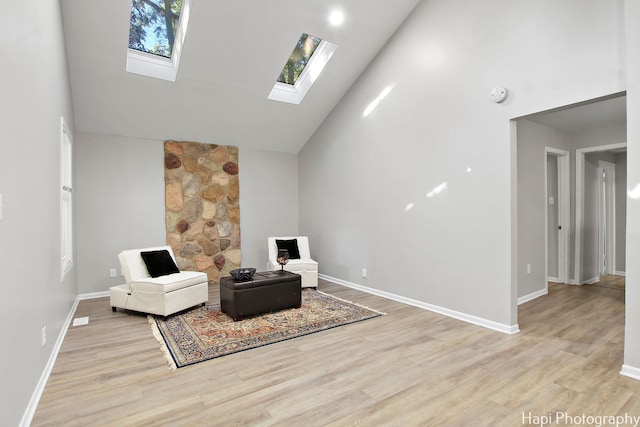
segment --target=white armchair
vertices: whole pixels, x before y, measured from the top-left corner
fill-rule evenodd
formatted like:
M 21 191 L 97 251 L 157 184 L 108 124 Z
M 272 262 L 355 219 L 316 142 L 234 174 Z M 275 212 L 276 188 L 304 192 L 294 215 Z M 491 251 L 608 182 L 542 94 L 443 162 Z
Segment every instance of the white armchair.
M 299 252 L 299 258 L 292 258 L 290 252 L 290 257 L 288 263 L 284 266 L 284 270 L 300 274 L 302 279 L 302 287 L 317 287 L 318 281 L 318 263 L 311 258 L 308 239 L 308 236 L 297 236 L 295 237 L 268 237 L 268 250 L 269 260 L 267 266 L 268 270 L 280 270 L 281 268 L 277 261 L 278 245 L 276 240 L 289 241 L 288 244 L 296 245 Z
M 208 279 L 205 273 L 193 271 L 179 271 L 175 265 L 175 257 L 172 250 L 169 246 L 163 246 L 141 249 L 125 250 L 119 254 L 119 258 L 123 275 L 125 276 L 126 284 L 110 287 L 110 304 L 114 313 L 119 308 L 165 316 L 204 303 L 208 300 Z M 172 269 L 176 271 L 170 274 L 157 275 L 149 272 L 141 253 L 144 252 L 165 251 L 169 253 L 173 262 Z M 164 253 L 165 260 L 170 262 Z

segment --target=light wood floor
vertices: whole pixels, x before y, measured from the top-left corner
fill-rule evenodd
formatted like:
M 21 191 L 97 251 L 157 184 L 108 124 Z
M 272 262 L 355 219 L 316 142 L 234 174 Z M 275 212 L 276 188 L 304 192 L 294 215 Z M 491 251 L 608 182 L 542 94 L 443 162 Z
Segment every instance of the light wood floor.
M 618 375 L 623 359 L 624 288 L 598 286 L 551 285 L 550 294 L 519 306 L 520 334 L 507 335 L 323 281 L 319 289 L 388 313 L 384 316 L 170 371 L 144 316 L 111 311 L 106 298 L 79 302 L 77 317 L 90 316 L 90 324 L 70 328 L 31 425 L 36 426 L 221 426 L 241 425 L 338 426 L 521 426 L 525 415 L 543 416 L 560 411 L 572 416 L 627 414 L 640 417 L 640 382 Z M 217 302 L 218 286 L 210 285 L 211 304 Z

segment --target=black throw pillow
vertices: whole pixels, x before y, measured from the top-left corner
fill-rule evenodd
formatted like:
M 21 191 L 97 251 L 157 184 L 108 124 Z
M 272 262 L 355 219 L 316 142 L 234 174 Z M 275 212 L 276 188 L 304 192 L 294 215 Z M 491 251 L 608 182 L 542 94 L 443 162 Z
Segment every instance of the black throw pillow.
M 142 258 L 151 277 L 158 277 L 175 273 L 179 273 L 179 270 L 170 254 L 167 250 L 157 250 L 153 251 L 140 252 Z
M 297 243 L 297 239 L 285 240 L 276 239 L 276 243 L 279 250 L 287 250 L 289 254 L 289 259 L 300 259 L 300 255 Z

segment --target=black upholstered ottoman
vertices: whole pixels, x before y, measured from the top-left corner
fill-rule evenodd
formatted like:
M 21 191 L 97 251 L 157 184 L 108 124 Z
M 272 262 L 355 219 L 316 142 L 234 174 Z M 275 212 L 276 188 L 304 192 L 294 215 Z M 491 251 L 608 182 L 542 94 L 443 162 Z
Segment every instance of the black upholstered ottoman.
M 301 304 L 301 275 L 285 271 L 266 271 L 255 273 L 251 281 L 238 282 L 229 276 L 220 278 L 220 294 L 221 310 L 229 315 L 235 320 L 240 320 L 247 317 L 288 308 L 299 308 Z

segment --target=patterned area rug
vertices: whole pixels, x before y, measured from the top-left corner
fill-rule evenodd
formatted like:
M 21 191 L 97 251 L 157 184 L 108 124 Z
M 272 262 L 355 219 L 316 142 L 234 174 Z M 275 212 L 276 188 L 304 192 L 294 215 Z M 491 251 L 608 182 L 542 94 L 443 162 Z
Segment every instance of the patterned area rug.
M 148 316 L 155 336 L 161 343 L 168 361 L 173 369 L 183 367 L 229 354 L 262 346 L 379 316 L 385 314 L 306 287 L 302 292 L 302 306 L 298 309 L 289 309 L 253 317 L 235 322 L 227 314 L 220 312 L 220 305 L 209 305 L 165 318 Z

